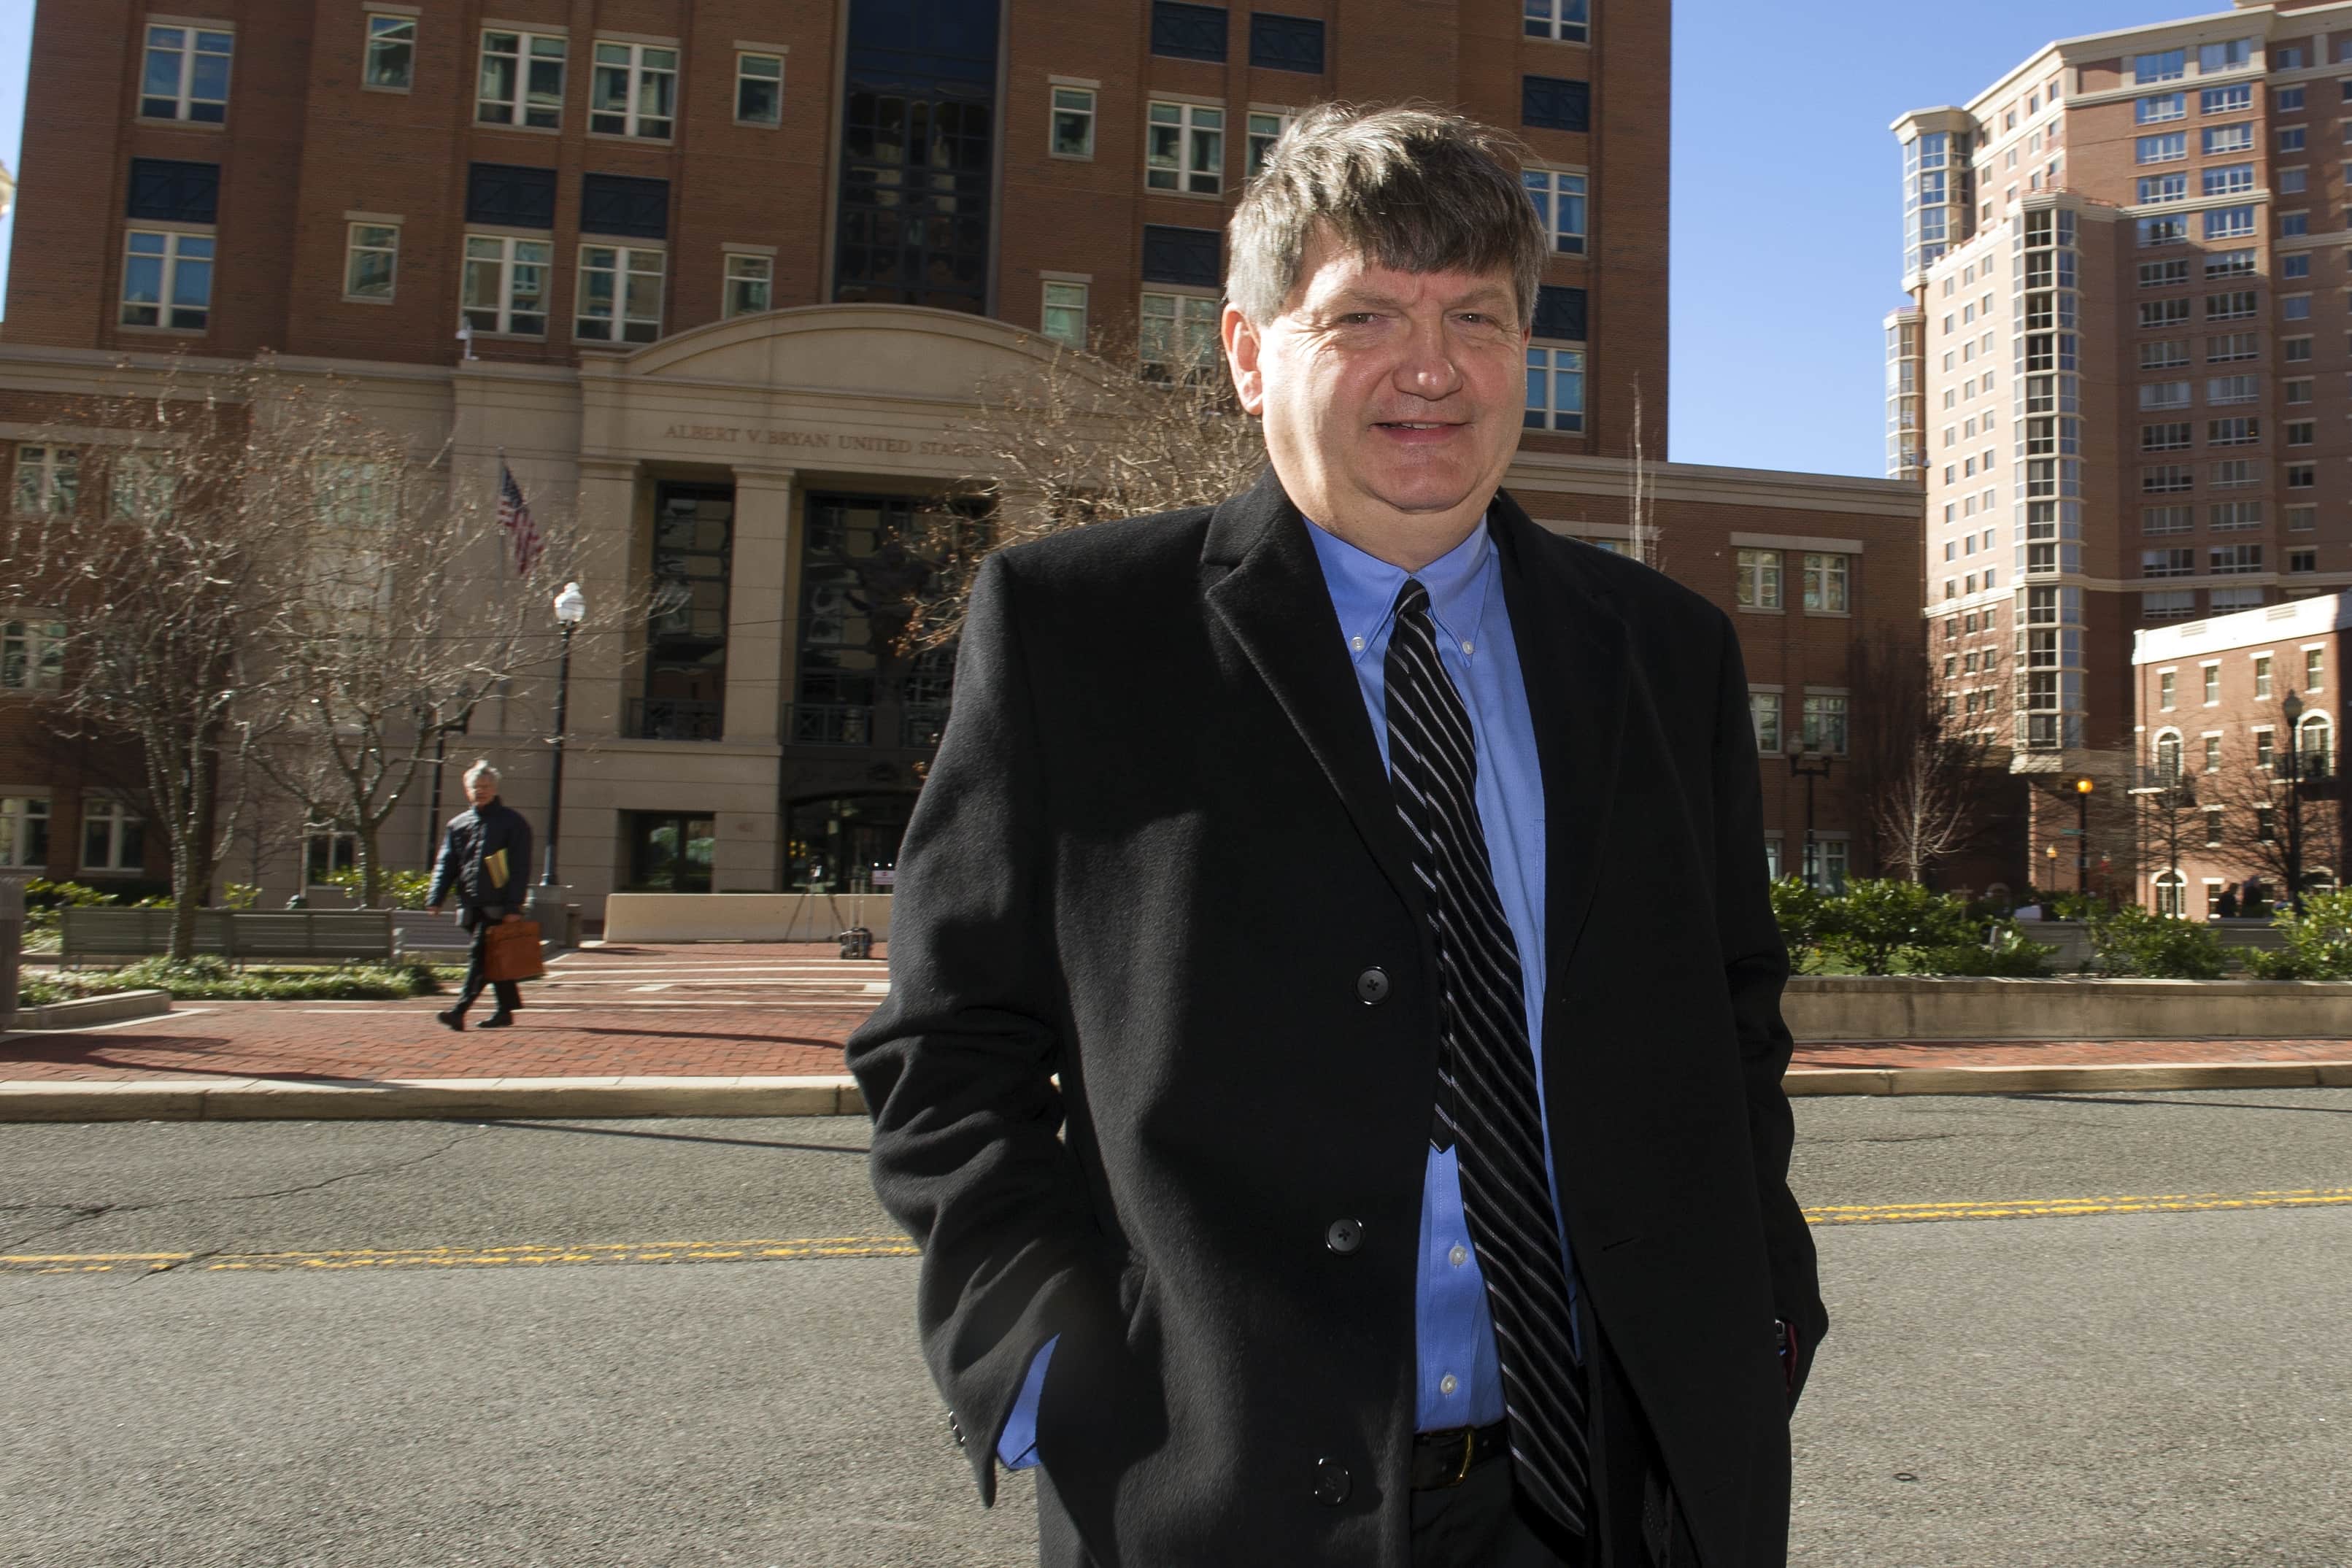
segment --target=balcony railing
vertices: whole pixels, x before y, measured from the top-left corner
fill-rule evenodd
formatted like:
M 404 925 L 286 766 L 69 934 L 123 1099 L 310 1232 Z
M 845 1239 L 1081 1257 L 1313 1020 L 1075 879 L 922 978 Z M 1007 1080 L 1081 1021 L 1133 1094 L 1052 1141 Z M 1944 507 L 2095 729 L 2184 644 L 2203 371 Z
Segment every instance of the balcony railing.
M 911 748 L 936 748 L 948 718 L 949 708 L 947 704 L 909 704 L 900 710 L 900 745 Z
M 667 740 L 715 741 L 721 739 L 723 704 L 718 701 L 672 698 L 635 698 L 629 703 L 626 735 L 635 738 Z
M 788 733 L 794 746 L 867 746 L 874 743 L 874 707 L 870 705 L 848 704 L 797 703 L 788 706 Z

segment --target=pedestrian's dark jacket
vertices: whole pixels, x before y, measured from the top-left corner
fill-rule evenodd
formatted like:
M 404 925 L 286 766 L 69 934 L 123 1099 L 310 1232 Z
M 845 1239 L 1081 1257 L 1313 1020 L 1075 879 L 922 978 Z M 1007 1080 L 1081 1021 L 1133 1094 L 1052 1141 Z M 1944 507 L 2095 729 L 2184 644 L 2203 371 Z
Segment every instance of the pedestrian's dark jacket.
M 496 798 L 487 805 L 464 810 L 448 822 L 426 904 L 438 907 L 454 891 L 461 905 L 461 925 L 469 932 L 486 921 L 494 922 L 521 911 L 527 895 L 532 841 L 531 830 L 521 815 Z
M 922 1247 L 919 1332 L 983 1498 L 993 1493 L 993 1455 L 1039 1346 L 1058 1335 L 1037 1410 L 1042 1537 L 1049 1564 L 1406 1568 L 1415 1411 L 1415 1281 L 1441 1004 L 1428 910 L 1307 525 L 1274 478 L 1218 507 L 1087 527 L 990 557 L 971 596 L 950 723 L 901 851 L 888 998 L 850 1040 L 846 1061 L 876 1117 L 872 1173 L 882 1201 Z M 1557 537 L 1501 494 L 1488 513 L 1539 750 L 1549 821 L 1543 1082 L 1562 1213 L 1581 1281 L 1649 1422 L 1706 1568 L 1782 1568 L 1790 1516 L 1790 1387 L 1768 1336 L 1776 1317 L 1797 1324 L 1806 1358 L 1826 1328 L 1811 1234 L 1785 1180 L 1794 1128 L 1781 1083 L 1792 1045 L 1778 1005 L 1788 962 L 1768 898 L 1756 745 L 1738 643 L 1725 613 L 1640 563 Z M 1676 895 L 1616 908 L 1603 889 L 1666 884 Z

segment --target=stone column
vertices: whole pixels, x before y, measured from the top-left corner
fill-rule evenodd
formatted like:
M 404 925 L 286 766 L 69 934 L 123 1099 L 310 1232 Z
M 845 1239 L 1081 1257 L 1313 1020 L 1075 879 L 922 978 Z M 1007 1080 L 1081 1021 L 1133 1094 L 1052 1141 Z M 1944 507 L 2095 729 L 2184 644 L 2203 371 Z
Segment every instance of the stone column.
M 736 490 L 730 580 L 724 737 L 729 743 L 777 744 L 792 611 L 785 598 L 794 471 L 740 466 L 734 468 Z

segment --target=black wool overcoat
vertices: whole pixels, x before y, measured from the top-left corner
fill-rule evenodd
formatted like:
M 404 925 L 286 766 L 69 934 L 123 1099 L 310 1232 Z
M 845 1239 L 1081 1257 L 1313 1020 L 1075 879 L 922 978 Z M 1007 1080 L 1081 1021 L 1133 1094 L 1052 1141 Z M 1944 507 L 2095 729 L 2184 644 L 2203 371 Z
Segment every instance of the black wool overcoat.
M 1035 1351 L 1059 1335 L 1038 1411 L 1047 1545 L 1074 1537 L 1102 1568 L 1236 1563 L 1406 1568 L 1415 1379 L 1415 1254 L 1435 1069 L 1434 961 L 1406 840 L 1305 522 L 1272 475 L 1222 507 L 1090 526 L 991 558 L 971 594 L 949 726 L 900 852 L 888 998 L 850 1041 L 847 1058 L 873 1113 L 876 1189 L 921 1248 L 919 1329 L 984 1500 L 994 1495 L 993 1449 Z M 1780 1081 L 1791 1047 L 1778 1005 L 1788 966 L 1767 893 L 1756 748 L 1739 649 L 1726 615 L 1648 567 L 1546 532 L 1500 492 L 1488 512 L 1538 742 L 1548 821 L 1545 1090 L 1565 1223 L 1581 1281 L 1652 1425 L 1706 1568 L 1767 1568 L 1786 1561 L 1790 1406 L 1769 1321 L 1795 1322 L 1808 1355 L 1826 1326 L 1811 1240 L 1785 1180 L 1793 1127 Z M 1340 1220 L 1361 1228 L 1352 1249 L 1329 1244 Z

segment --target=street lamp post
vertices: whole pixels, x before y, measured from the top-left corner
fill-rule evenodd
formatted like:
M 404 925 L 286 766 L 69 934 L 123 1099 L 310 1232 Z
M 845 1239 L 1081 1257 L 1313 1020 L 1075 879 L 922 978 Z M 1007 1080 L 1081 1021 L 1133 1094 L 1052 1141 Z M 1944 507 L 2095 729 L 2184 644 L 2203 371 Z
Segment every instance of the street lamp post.
M 569 664 L 572 634 L 584 617 L 586 605 L 578 582 L 568 582 L 553 601 L 554 613 L 560 626 L 562 641 L 557 702 L 555 710 L 550 808 L 548 816 L 541 889 L 557 887 L 558 844 L 568 703 Z
M 1832 764 L 1832 758 L 1824 754 L 1810 750 L 1790 750 L 1787 758 L 1792 776 L 1804 778 L 1806 787 L 1805 833 L 1803 852 L 1804 878 L 1808 887 L 1819 887 L 1819 873 L 1816 845 L 1814 786 L 1817 779 L 1827 777 Z
M 2077 779 L 2074 786 L 2078 799 L 2077 848 L 2078 892 L 2087 897 L 2089 864 L 2087 830 L 2087 812 L 2088 803 L 2095 788 L 2093 780 L 2087 778 Z
M 2305 703 L 2292 687 L 2282 701 L 2282 714 L 2286 721 L 2287 735 L 2284 765 L 2287 799 L 2286 876 L 2291 907 L 2297 917 L 2302 916 L 2302 846 L 2300 826 L 2300 749 L 2299 721 L 2305 710 Z

